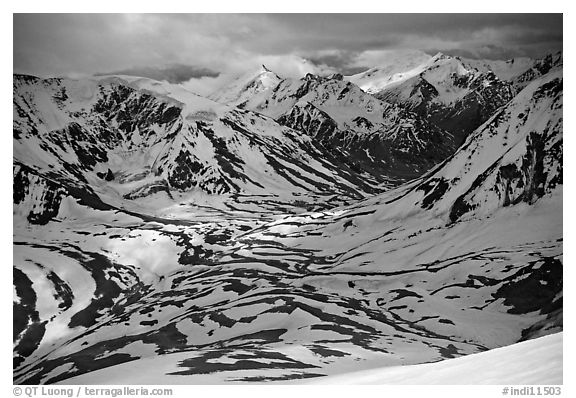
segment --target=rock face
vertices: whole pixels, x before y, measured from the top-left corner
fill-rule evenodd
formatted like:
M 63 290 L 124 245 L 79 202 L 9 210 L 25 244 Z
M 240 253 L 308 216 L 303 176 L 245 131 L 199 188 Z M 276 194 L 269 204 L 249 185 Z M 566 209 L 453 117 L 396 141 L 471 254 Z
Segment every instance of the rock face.
M 22 215 L 32 224 L 45 224 L 58 214 L 62 196 L 68 192 L 60 185 L 42 177 L 35 173 L 29 168 L 18 163 L 14 165 L 13 186 L 13 201 L 14 205 Z
M 13 376 L 15 384 L 76 383 L 160 384 L 285 381 L 339 374 L 359 368 L 429 363 L 488 350 L 563 330 L 562 238 L 563 79 L 561 68 L 536 78 L 471 132 L 457 150 L 442 148 L 453 145 L 454 136 L 407 108 L 378 100 L 337 76 L 283 80 L 273 87 L 252 94 L 241 110 L 197 96 L 179 87 L 145 79 L 64 80 L 14 76 L 14 153 Z M 385 192 L 378 181 L 420 173 L 419 177 Z M 480 75 L 447 75 L 452 83 L 469 90 Z M 442 96 L 437 86 L 421 78 L 420 93 Z M 377 177 L 390 161 L 397 174 Z

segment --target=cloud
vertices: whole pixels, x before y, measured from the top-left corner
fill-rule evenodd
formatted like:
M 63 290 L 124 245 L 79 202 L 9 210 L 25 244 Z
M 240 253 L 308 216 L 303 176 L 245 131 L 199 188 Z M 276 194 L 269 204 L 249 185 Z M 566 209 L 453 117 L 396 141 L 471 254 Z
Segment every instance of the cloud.
M 304 76 L 309 73 L 320 75 L 328 75 L 337 72 L 337 69 L 330 67 L 330 66 L 320 62 L 316 63 L 310 60 L 295 54 L 291 54 L 287 55 L 268 55 L 255 57 L 258 63 L 265 65 L 282 77 L 286 77 L 299 78 Z
M 351 59 L 349 66 L 354 66 L 358 67 L 362 66 L 366 67 L 397 64 L 402 66 L 402 68 L 409 67 L 415 67 L 430 59 L 430 55 L 422 51 L 418 50 L 400 49 L 402 50 L 368 50 L 360 53 Z
M 110 75 L 127 75 L 145 77 L 160 81 L 165 80 L 171 83 L 182 83 L 190 80 L 191 79 L 199 79 L 204 77 L 217 78 L 221 73 L 209 69 L 188 65 L 174 64 L 164 67 L 149 67 L 143 66 L 107 73 L 96 73 L 95 76 Z
M 182 83 L 183 87 L 195 93 L 203 96 L 207 96 L 211 94 L 221 87 L 223 87 L 230 82 L 231 78 L 230 74 L 222 74 L 217 77 L 209 77 L 193 78 L 187 81 Z
M 360 58 L 368 64 L 368 54 L 373 51 L 373 62 L 377 62 L 376 52 L 401 49 L 451 52 L 466 52 L 472 56 L 509 58 L 516 55 L 541 56 L 562 47 L 562 14 L 14 14 L 14 72 L 35 74 L 43 76 L 90 74 L 115 71 L 137 70 L 148 73 L 153 69 L 167 69 L 172 65 L 190 65 L 198 70 L 218 71 L 227 76 L 251 69 L 265 63 L 280 73 L 295 74 L 314 67 L 324 70 L 343 70 L 373 65 L 360 65 Z M 200 76 L 198 82 L 211 82 L 221 77 Z M 179 80 L 187 77 L 179 72 L 170 78 Z M 310 59 L 310 65 L 302 64 L 296 57 Z
M 223 87 L 244 75 L 251 75 L 263 65 L 274 72 L 282 78 L 300 78 L 304 76 L 308 73 L 324 76 L 338 72 L 339 70 L 322 63 L 315 63 L 309 60 L 294 54 L 286 55 L 257 55 L 247 56 L 229 60 L 228 71 L 214 78 L 210 77 L 193 78 L 182 84 L 188 89 L 198 94 L 206 96 Z
M 328 49 L 324 50 L 316 51 L 305 53 L 303 56 L 315 65 L 323 65 L 346 75 L 357 73 L 367 69 L 364 65 L 358 65 L 354 64 L 354 60 L 357 58 L 359 53 L 356 51 L 348 51 L 337 49 Z
M 160 68 L 175 64 L 192 65 L 220 71 L 225 67 L 227 56 L 234 56 L 236 49 L 229 35 L 221 33 L 213 22 L 214 16 L 188 15 L 184 18 L 177 15 L 151 14 L 139 15 L 123 14 L 14 14 L 14 69 L 27 73 L 35 73 L 43 75 L 54 75 L 76 73 L 100 73 L 115 70 L 127 70 L 137 67 L 144 67 Z

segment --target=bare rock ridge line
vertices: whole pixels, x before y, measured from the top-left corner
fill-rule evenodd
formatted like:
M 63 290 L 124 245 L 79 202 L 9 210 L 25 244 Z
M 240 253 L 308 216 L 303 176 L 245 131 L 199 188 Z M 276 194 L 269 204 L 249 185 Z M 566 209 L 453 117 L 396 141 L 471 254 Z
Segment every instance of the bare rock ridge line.
M 486 61 L 408 53 L 403 57 L 354 76 L 307 76 L 300 79 L 283 78 L 263 66 L 205 99 L 178 85 L 139 77 L 111 76 L 77 80 L 14 75 L 13 172 L 14 265 L 13 378 L 15 384 L 183 384 L 239 382 L 299 382 L 355 371 L 431 363 L 476 354 L 563 331 L 563 237 L 562 233 L 563 91 L 562 53 L 536 60 Z

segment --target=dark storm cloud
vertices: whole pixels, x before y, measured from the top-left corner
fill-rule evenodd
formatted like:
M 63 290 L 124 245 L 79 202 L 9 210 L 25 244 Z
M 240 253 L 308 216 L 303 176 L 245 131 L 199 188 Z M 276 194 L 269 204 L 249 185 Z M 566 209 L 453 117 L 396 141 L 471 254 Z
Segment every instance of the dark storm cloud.
M 159 68 L 172 64 L 192 65 L 205 68 L 221 55 L 223 50 L 231 46 L 225 36 L 217 33 L 221 29 L 210 16 L 194 15 L 183 17 L 175 15 L 152 14 L 14 14 L 14 70 L 26 73 L 53 74 L 89 74 L 114 70 L 125 70 L 140 66 Z
M 138 71 L 150 74 L 173 73 L 171 79 L 183 80 L 187 72 L 182 70 L 168 72 L 168 65 L 189 65 L 189 74 L 194 79 L 197 71 L 219 71 L 226 73 L 252 68 L 262 63 L 271 63 L 290 71 L 303 70 L 295 56 L 302 56 L 316 64 L 347 71 L 369 66 L 358 61 L 378 58 L 375 52 L 396 49 L 422 50 L 428 53 L 439 51 L 479 58 L 508 58 L 519 55 L 537 57 L 562 48 L 562 14 L 234 14 L 14 14 L 14 72 L 44 75 L 78 75 L 100 73 L 110 71 Z M 203 75 L 204 82 L 211 75 Z
M 368 68 L 364 66 L 350 66 L 354 59 L 359 54 L 354 51 L 333 51 L 331 52 L 323 52 L 313 53 L 306 57 L 309 61 L 316 65 L 325 65 L 337 70 L 346 75 L 350 75 L 361 72 Z
M 272 19 L 279 28 L 294 33 L 281 39 L 283 50 L 310 49 L 321 49 L 327 47 L 356 51 L 384 48 L 404 47 L 422 49 L 430 39 L 445 41 L 447 46 L 452 46 L 458 42 L 466 43 L 473 41 L 482 31 L 492 31 L 504 42 L 500 45 L 517 44 L 523 40 L 527 43 L 544 40 L 562 41 L 562 14 L 556 14 L 303 14 L 279 14 L 266 16 Z M 405 38 L 410 38 L 413 43 L 407 43 Z
M 145 77 L 160 81 L 165 80 L 171 83 L 182 83 L 194 78 L 211 77 L 218 77 L 221 73 L 205 68 L 200 68 L 195 66 L 176 64 L 163 67 L 138 67 L 107 73 L 96 73 L 95 76 L 108 75 L 127 75 Z

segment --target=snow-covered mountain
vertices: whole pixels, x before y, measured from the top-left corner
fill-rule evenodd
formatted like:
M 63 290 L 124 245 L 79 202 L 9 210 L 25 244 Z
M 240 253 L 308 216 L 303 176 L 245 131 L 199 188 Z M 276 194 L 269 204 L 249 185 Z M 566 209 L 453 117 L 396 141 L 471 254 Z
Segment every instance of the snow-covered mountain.
M 349 81 L 360 87 L 363 91 L 373 94 L 377 93 L 389 86 L 414 76 L 422 71 L 430 61 L 432 56 L 420 51 L 409 50 L 405 51 L 396 51 L 390 52 L 390 56 L 379 62 L 378 66 L 369 69 L 363 72 L 350 76 L 346 76 L 345 80 Z
M 145 79 L 126 80 L 119 78 L 80 81 L 56 79 L 44 80 L 26 76 L 16 76 L 14 83 L 14 153 L 15 203 L 18 207 L 17 213 L 31 221 L 43 223 L 56 215 L 63 196 L 69 195 L 95 208 L 125 207 L 124 199 L 139 200 L 144 204 L 153 201 L 170 201 L 194 191 L 206 194 L 260 195 L 285 201 L 314 202 L 317 195 L 338 195 L 340 199 L 359 198 L 375 189 L 370 183 L 356 176 L 336 159 L 318 149 L 310 138 L 256 113 L 229 107 L 198 96 L 177 86 Z
M 394 69 L 393 73 L 381 72 L 377 68 L 346 78 L 361 86 L 363 90 L 391 103 L 400 104 L 422 116 L 429 122 L 453 133 L 458 143 L 462 142 L 468 134 L 489 118 L 497 109 L 505 104 L 533 80 L 553 70 L 562 69 L 562 52 L 550 54 L 540 59 L 532 59 L 524 57 L 516 58 L 505 61 L 469 59 L 445 55 L 440 53 L 413 66 L 406 65 L 405 69 Z
M 15 77 L 14 116 L 14 383 L 114 383 L 175 384 L 276 381 L 283 382 L 392 366 L 423 364 L 478 353 L 562 331 L 562 155 L 563 80 L 561 68 L 538 77 L 469 134 L 462 146 L 416 179 L 384 193 L 367 196 L 370 184 L 320 146 L 325 137 L 337 137 L 344 149 L 349 135 L 387 139 L 387 146 L 406 148 L 407 164 L 440 146 L 433 138 L 435 131 L 444 139 L 451 136 L 403 108 L 380 101 L 339 77 L 283 80 L 272 89 L 252 94 L 241 110 L 204 99 L 149 81 L 129 82 L 118 78 L 84 82 Z M 427 77 L 457 68 L 444 78 L 468 88 L 492 78 L 495 87 L 505 83 L 486 74 L 458 74 L 458 63 L 448 60 Z M 156 198 L 155 206 L 136 198 L 144 178 L 162 180 L 172 198 Z M 284 198 L 313 201 L 322 210 L 296 213 Z M 342 195 L 360 200 L 345 206 L 335 206 Z M 191 194 L 189 183 L 204 184 Z M 390 139 L 404 134 L 408 143 Z M 217 174 L 203 173 L 197 163 Z M 297 128 L 282 126 L 273 119 Z
M 344 81 L 342 75 L 336 74 L 324 77 L 309 74 L 300 79 L 284 79 L 274 87 L 249 96 L 240 95 L 246 100 L 238 106 L 272 118 L 284 125 L 303 132 L 336 156 L 341 156 L 342 161 L 382 182 L 387 180 L 402 181 L 419 175 L 454 152 L 456 145 L 451 134 L 429 123 L 423 118 L 401 106 L 381 101 L 366 93 L 353 83 Z
M 217 102 L 229 105 L 237 106 L 245 102 L 255 95 L 273 88 L 282 80 L 277 74 L 271 71 L 263 64 L 258 70 L 250 72 L 237 78 L 231 82 L 225 87 L 220 89 L 214 93 L 210 95 L 210 98 Z
M 492 72 L 500 79 L 506 81 L 511 81 L 516 77 L 524 73 L 534 65 L 535 60 L 528 57 L 519 57 L 506 60 L 497 60 L 477 59 L 461 58 L 466 64 L 472 66 L 482 72 Z
M 374 94 L 378 98 L 390 102 L 400 104 L 415 112 L 430 122 L 454 134 L 459 145 L 468 134 L 484 122 L 500 107 L 506 104 L 514 94 L 510 83 L 501 80 L 491 71 L 480 71 L 457 57 L 449 56 L 439 53 L 424 64 L 404 73 L 403 77 Z
M 533 59 L 526 57 L 513 58 L 505 61 L 495 60 L 483 60 L 463 59 L 465 63 L 472 66 L 482 72 L 492 71 L 499 79 L 512 83 L 515 92 L 518 92 L 535 79 L 549 72 L 554 69 L 561 69 L 563 64 L 563 56 L 561 51 L 553 54 L 552 53 L 538 59 Z
M 518 91 L 527 86 L 531 81 L 552 71 L 562 70 L 563 64 L 563 52 L 558 52 L 553 54 L 549 54 L 542 58 L 535 60 L 528 70 L 512 78 L 512 83 Z

